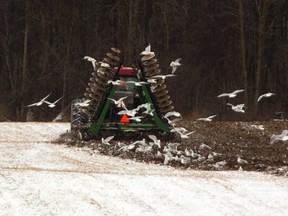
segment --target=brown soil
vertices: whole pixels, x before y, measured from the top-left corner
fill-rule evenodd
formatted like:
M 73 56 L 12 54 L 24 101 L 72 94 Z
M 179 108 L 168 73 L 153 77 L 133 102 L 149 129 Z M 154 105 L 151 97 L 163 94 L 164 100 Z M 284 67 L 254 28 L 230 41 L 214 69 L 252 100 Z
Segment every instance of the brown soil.
M 209 170 L 237 170 L 241 167 L 246 171 L 264 171 L 274 174 L 287 175 L 288 171 L 288 141 L 277 141 L 270 145 L 270 139 L 273 134 L 281 134 L 283 130 L 288 129 L 288 121 L 280 121 L 246 122 L 220 122 L 214 121 L 210 122 L 196 121 L 183 121 L 179 124 L 190 131 L 195 131 L 190 137 L 190 139 L 182 139 L 178 149 L 178 154 L 172 155 L 179 157 L 184 154 L 184 149 L 192 150 L 202 156 L 202 160 L 191 159 L 191 163 L 187 164 L 181 164 L 180 160 L 176 161 L 171 161 L 167 164 L 179 168 L 187 168 Z M 163 163 L 164 157 L 156 156 L 157 151 L 163 152 L 163 148 L 168 143 L 162 141 L 160 150 L 154 145 L 152 153 L 137 153 L 134 148 L 126 152 L 118 152 L 119 147 L 116 140 L 111 141 L 111 146 L 103 145 L 100 140 L 86 142 L 82 141 L 75 144 L 79 146 L 88 146 L 99 151 L 104 154 L 123 157 L 124 158 L 133 158 L 139 161 L 143 161 L 151 163 Z M 246 164 L 239 164 L 237 161 L 237 155 L 249 162 Z M 214 166 L 219 162 L 227 162 L 222 166 Z M 203 143 L 211 148 L 200 148 Z M 126 144 L 132 143 L 132 141 L 120 140 Z M 256 127 L 263 124 L 264 131 Z M 211 156 L 216 153 L 221 153 L 211 158 Z

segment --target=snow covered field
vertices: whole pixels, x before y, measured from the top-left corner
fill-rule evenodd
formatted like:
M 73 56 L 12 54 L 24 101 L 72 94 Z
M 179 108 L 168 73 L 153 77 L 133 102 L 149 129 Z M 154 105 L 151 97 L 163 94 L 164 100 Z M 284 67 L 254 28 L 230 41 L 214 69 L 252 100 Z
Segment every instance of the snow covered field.
M 173 168 L 161 165 L 139 163 L 131 160 L 125 160 L 113 157 L 104 156 L 87 148 L 68 147 L 64 145 L 52 144 L 51 141 L 56 139 L 59 135 L 69 129 L 69 123 L 0 123 L 0 215 L 111 215 L 219 215 L 224 216 L 241 215 L 282 216 L 287 215 L 288 209 L 288 178 L 269 175 L 253 172 L 227 171 L 220 172 L 188 170 L 177 170 Z

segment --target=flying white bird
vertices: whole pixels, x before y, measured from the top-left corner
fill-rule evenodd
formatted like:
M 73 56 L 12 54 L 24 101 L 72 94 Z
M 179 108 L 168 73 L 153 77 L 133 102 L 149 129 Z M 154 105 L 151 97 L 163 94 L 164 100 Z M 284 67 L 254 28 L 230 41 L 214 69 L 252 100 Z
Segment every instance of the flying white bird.
M 233 98 L 237 96 L 237 94 L 244 91 L 243 89 L 239 90 L 236 90 L 230 93 L 223 93 L 217 96 L 218 98 L 228 96 L 229 98 Z
M 117 81 L 109 80 L 108 79 L 107 84 L 113 83 L 111 84 L 114 85 L 125 85 L 125 81 L 121 80 L 115 80 Z
M 212 118 L 216 117 L 218 115 L 214 115 L 204 118 L 198 118 L 195 120 L 208 121 L 212 121 Z
M 114 137 L 115 136 L 110 136 L 104 139 L 103 136 L 101 139 L 102 143 L 106 145 L 110 145 L 110 143 L 109 143 Z
M 130 117 L 129 120 L 133 120 L 137 122 L 141 122 L 141 118 L 142 120 L 143 116 L 132 116 L 134 117 Z
M 233 104 L 229 103 L 226 104 L 229 105 L 230 105 L 233 111 L 238 112 L 240 112 L 245 113 L 245 112 L 244 108 L 245 104 L 239 104 L 234 106 Z
M 270 97 L 277 94 L 269 92 L 267 93 L 266 93 L 262 95 L 259 96 L 257 100 L 258 103 L 262 98 L 266 97 Z
M 176 125 L 175 122 L 180 120 L 183 118 L 176 118 L 172 120 L 171 120 L 168 118 L 164 116 L 163 116 L 167 121 L 169 125 L 173 126 L 174 127 Z
M 141 86 L 145 84 L 150 84 L 148 82 L 140 81 L 139 82 L 135 81 L 128 81 L 125 83 L 132 83 L 136 86 Z
M 52 93 L 49 94 L 42 99 L 38 102 L 25 106 L 27 107 L 36 106 L 40 106 L 44 103 L 45 99 L 47 99 L 50 95 Z
M 153 54 L 155 53 L 151 51 L 151 47 L 150 42 L 147 47 L 146 46 L 145 50 L 140 53 L 140 55 L 146 55 Z
M 169 112 L 167 112 L 164 116 L 164 117 L 169 118 L 170 116 L 181 117 L 182 117 L 180 113 L 179 112 L 171 111 Z
M 75 105 L 76 106 L 86 107 L 89 106 L 89 102 L 92 100 L 88 99 L 82 102 L 76 102 Z
M 154 135 L 148 135 L 148 137 L 154 142 L 152 143 L 153 142 L 148 143 L 152 146 L 155 145 L 157 145 L 160 150 L 161 146 L 161 140 L 160 139 L 156 139 L 158 138 Z
M 238 155 L 237 160 L 238 164 L 248 164 L 248 161 L 243 159 Z
M 277 135 L 273 134 L 270 139 L 270 144 L 272 144 L 276 141 L 278 140 L 283 141 L 287 141 L 288 139 L 288 130 L 283 130 L 281 134 Z
M 194 133 L 196 131 L 190 131 L 192 132 L 188 132 L 184 134 L 185 133 L 179 133 L 181 138 L 184 139 L 188 139 L 190 135 Z
M 121 97 L 121 98 L 117 100 L 110 98 L 106 98 L 114 102 L 114 104 L 118 106 L 119 108 L 121 106 L 121 102 L 129 96 L 124 96 L 126 97 Z
M 88 56 L 84 56 L 84 58 L 83 59 L 91 62 L 94 70 L 96 70 L 96 63 L 97 63 L 96 59 L 95 59 L 92 57 Z
M 174 74 L 169 74 L 165 75 L 156 75 L 150 78 L 153 79 L 163 79 L 164 80 L 168 77 L 173 77 L 177 75 Z
M 56 103 L 60 100 L 61 100 L 62 97 L 60 97 L 60 98 L 53 102 L 45 101 L 44 99 L 44 103 L 48 104 L 48 107 L 52 108 L 56 106 Z
M 177 69 L 177 67 L 181 66 L 180 62 L 181 58 L 177 58 L 176 60 L 171 62 L 170 65 L 171 68 L 172 66 L 172 72 L 170 73 L 174 74 Z
M 202 150 L 206 148 L 211 149 L 213 149 L 211 147 L 204 143 L 201 143 L 199 147 L 199 149 L 203 149 Z
M 157 83 L 156 79 L 148 79 L 147 82 L 151 84 L 156 84 Z
M 175 132 L 186 133 L 187 131 L 187 129 L 183 127 L 175 127 L 171 129 L 170 132 Z
M 129 110 L 125 107 L 123 108 L 126 110 L 122 110 L 117 113 L 119 115 L 124 115 L 125 114 L 131 117 L 134 117 L 136 115 L 137 111 L 136 109 L 138 108 L 130 110 Z

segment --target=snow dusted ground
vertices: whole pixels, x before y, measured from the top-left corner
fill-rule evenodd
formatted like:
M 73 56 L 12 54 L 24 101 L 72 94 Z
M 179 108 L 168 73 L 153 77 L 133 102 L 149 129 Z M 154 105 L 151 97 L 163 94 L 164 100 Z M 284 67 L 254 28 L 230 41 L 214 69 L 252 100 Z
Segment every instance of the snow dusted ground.
M 59 135 L 69 129 L 69 123 L 0 123 L 0 215 L 112 215 L 219 215 L 223 216 L 242 215 L 261 215 L 274 216 L 287 215 L 288 209 L 288 178 L 262 174 L 254 172 L 226 171 L 219 172 L 213 171 L 179 170 L 162 165 L 148 164 L 101 155 L 86 148 L 68 147 L 64 145 L 52 144 L 50 140 L 55 140 Z

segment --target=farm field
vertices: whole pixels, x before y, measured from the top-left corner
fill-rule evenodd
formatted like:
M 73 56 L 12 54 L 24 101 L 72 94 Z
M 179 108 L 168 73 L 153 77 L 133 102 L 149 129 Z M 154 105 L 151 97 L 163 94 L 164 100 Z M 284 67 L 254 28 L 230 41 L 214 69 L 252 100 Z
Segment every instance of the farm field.
M 252 215 L 285 215 L 288 209 L 287 202 L 288 179 L 285 174 L 278 176 L 266 172 L 244 171 L 254 169 L 251 164 L 258 162 L 258 152 L 254 161 L 249 156 L 247 148 L 239 146 L 245 143 L 252 148 L 253 144 L 244 142 L 241 133 L 227 135 L 227 146 L 232 141 L 232 137 L 238 138 L 240 144 L 233 151 L 219 146 L 224 143 L 220 136 L 225 128 L 216 122 L 212 124 L 204 123 L 185 123 L 189 129 L 206 128 L 211 136 L 204 136 L 204 130 L 198 129 L 190 140 L 185 140 L 180 144 L 187 148 L 191 148 L 204 155 L 209 153 L 202 152 L 197 148 L 198 144 L 204 142 L 211 147 L 213 151 L 222 152 L 222 157 L 228 161 L 227 170 L 221 171 L 200 169 L 200 164 L 194 167 L 184 167 L 174 163 L 164 165 L 159 161 L 141 163 L 139 158 L 126 154 L 132 158 L 122 158 L 109 155 L 110 150 L 106 148 L 107 155 L 100 154 L 99 145 L 90 143 L 86 146 L 59 144 L 53 142 L 70 127 L 69 123 L 10 123 L 2 122 L 0 126 L 0 190 L 1 200 L 0 207 L 1 215 L 144 215 Z M 285 142 L 277 142 L 272 145 L 269 144 L 270 133 L 282 132 L 284 124 L 273 126 L 264 125 L 267 131 L 255 130 L 245 123 L 232 124 L 228 127 L 236 126 L 237 131 L 251 131 L 247 135 L 252 141 L 261 135 L 263 142 L 258 143 L 265 151 L 265 145 L 272 149 L 287 147 Z M 284 153 L 280 155 L 278 160 L 269 160 L 269 151 L 263 158 L 267 165 L 266 169 L 270 166 L 277 170 L 285 167 Z M 238 171 L 238 165 L 233 153 L 242 150 L 241 154 L 249 163 L 243 167 L 243 171 Z M 216 149 L 217 139 L 220 144 Z M 219 137 L 213 136 L 217 132 Z M 212 138 L 216 142 L 213 146 Z

